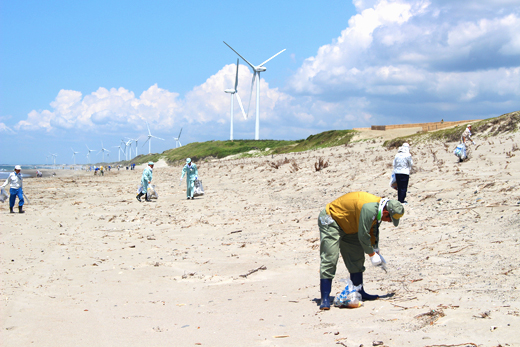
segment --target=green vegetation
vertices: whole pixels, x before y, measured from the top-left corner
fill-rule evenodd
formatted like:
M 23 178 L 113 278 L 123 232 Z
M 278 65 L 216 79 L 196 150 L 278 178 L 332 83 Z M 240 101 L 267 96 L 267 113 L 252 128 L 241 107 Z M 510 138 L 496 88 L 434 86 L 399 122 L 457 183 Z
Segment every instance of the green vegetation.
M 297 152 L 313 149 L 323 148 L 348 144 L 356 132 L 352 130 L 333 130 L 310 136 L 304 140 L 289 141 L 281 140 L 249 140 L 219 141 L 195 142 L 178 148 L 167 150 L 160 154 L 140 155 L 132 160 L 131 163 L 140 164 L 150 161 L 156 161 L 162 158 L 169 163 L 183 162 L 188 156 L 195 162 L 209 158 L 223 158 L 232 155 L 239 155 L 240 158 Z M 130 164 L 129 162 L 124 161 L 120 163 L 124 166 Z

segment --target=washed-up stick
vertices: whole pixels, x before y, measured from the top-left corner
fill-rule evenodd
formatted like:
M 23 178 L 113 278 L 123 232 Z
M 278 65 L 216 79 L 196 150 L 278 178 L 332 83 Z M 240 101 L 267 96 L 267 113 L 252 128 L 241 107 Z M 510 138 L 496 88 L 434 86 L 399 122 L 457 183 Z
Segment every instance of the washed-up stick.
M 264 265 L 260 266 L 259 268 L 251 270 L 246 274 L 244 275 L 238 275 L 241 277 L 247 278 L 247 276 L 260 270 L 266 270 L 266 266 Z
M 238 231 L 234 231 L 230 232 L 230 234 L 242 232 L 242 230 L 236 230 Z

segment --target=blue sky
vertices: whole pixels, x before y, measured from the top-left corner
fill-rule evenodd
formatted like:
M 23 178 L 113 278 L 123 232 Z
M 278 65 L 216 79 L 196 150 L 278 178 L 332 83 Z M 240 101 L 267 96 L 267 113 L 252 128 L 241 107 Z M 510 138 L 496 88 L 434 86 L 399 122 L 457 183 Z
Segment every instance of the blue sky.
M 148 145 L 142 147 L 147 134 L 146 121 L 150 124 L 152 134 L 166 140 L 152 139 L 152 153 L 175 147 L 175 138 L 182 126 L 181 143 L 230 139 L 230 95 L 223 90 L 233 88 L 237 56 L 222 41 L 227 42 L 253 64 L 259 64 L 281 50 L 287 50 L 264 65 L 268 70 L 260 75 L 260 139 L 298 139 L 327 130 L 386 124 L 485 118 L 520 110 L 520 0 L 506 0 L 459 2 L 440 0 L 393 1 L 381 0 L 328 1 L 325 6 L 316 1 L 203 1 L 125 1 L 4 1 L 0 4 L 0 163 L 45 163 L 50 152 L 58 154 L 56 163 L 72 163 L 72 147 L 77 152 L 76 163 L 86 163 L 86 146 L 93 148 L 92 162 L 101 162 L 101 143 L 111 151 L 110 160 L 116 159 L 121 138 L 141 136 L 138 153 L 148 153 Z M 254 93 L 247 121 L 242 117 L 235 101 L 234 139 L 253 139 L 255 130 Z M 247 109 L 250 98 L 252 71 L 241 58 L 238 91 Z

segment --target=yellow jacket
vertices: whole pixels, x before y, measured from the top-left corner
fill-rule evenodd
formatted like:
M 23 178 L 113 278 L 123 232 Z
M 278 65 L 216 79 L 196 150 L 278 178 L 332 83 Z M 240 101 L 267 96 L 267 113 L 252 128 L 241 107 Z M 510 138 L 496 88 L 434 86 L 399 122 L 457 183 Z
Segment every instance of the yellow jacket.
M 378 206 L 381 198 L 366 192 L 352 192 L 342 196 L 330 203 L 326 207 L 326 211 L 336 222 L 346 234 L 355 234 L 359 233 L 360 240 L 366 252 L 370 250 L 370 246 L 379 243 L 374 232 L 374 228 L 377 224 L 377 218 Z

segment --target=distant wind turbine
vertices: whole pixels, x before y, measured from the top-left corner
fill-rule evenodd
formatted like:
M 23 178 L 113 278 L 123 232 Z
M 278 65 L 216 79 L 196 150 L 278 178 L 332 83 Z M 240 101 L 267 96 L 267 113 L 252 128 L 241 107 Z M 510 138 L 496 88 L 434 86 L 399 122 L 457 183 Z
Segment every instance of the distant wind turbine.
M 53 166 L 56 166 L 55 160 L 56 161 L 57 154 L 51 154 L 50 152 L 50 154 L 53 158 Z
M 90 148 L 86 145 L 88 151 L 87 154 L 88 164 L 90 164 L 90 152 L 92 152 L 95 150 L 88 149 Z
M 224 41 L 225 44 L 232 50 L 249 65 L 250 65 L 254 72 L 252 81 L 251 86 L 251 91 L 250 95 L 249 104 L 250 105 L 252 93 L 255 81 L 255 79 L 258 79 L 257 84 L 256 93 L 256 114 L 255 135 L 255 140 L 259 140 L 259 120 L 260 86 L 260 73 L 266 71 L 266 67 L 262 66 L 272 59 L 286 50 L 284 49 L 273 56 L 256 67 L 243 57 L 240 54 Z M 249 105 L 248 107 L 248 114 L 249 112 Z M 258 74 L 258 78 L 257 77 Z
M 152 137 L 157 139 L 165 141 L 164 140 L 164 139 L 154 136 L 151 134 L 149 126 L 147 122 L 148 121 L 146 121 L 148 132 L 147 139 L 143 145 L 143 148 L 147 141 L 149 144 L 149 153 L 147 154 L 151 154 L 151 139 Z
M 133 141 L 134 140 L 130 139 L 124 144 L 128 147 L 128 155 L 127 160 L 131 160 L 132 158 L 131 146 Z
M 225 92 L 231 94 L 231 99 L 230 120 L 230 140 L 233 141 L 233 123 L 234 101 L 234 96 L 235 94 L 240 107 L 245 120 L 247 117 L 243 107 L 242 102 L 237 90 L 238 84 L 238 77 L 239 59 L 237 59 L 236 77 L 235 82 L 234 89 L 226 89 Z
M 103 153 L 102 158 L 102 162 L 106 161 L 105 160 L 104 158 L 105 152 L 111 152 L 108 149 L 104 148 L 102 141 L 101 144 L 102 142 L 102 147 L 100 151 L 101 152 L 98 152 L 98 154 L 101 153 Z
M 180 132 L 178 136 L 179 137 L 174 138 L 176 142 L 176 148 L 177 148 L 182 146 L 180 141 L 180 137 L 182 132 L 182 127 L 180 131 Z
M 122 151 L 124 155 L 125 154 L 122 149 L 121 146 L 121 145 L 117 146 L 113 146 L 116 148 L 119 148 L 118 155 L 118 159 L 119 163 L 121 161 L 120 156 L 120 155 Z
M 138 142 L 140 138 L 139 136 L 137 139 L 133 139 L 131 140 L 135 141 L 135 157 L 139 156 L 138 155 Z
M 75 155 L 80 152 L 75 152 L 72 148 L 71 146 L 71 149 L 73 153 L 73 155 L 72 156 L 74 165 L 76 165 L 75 160 Z

